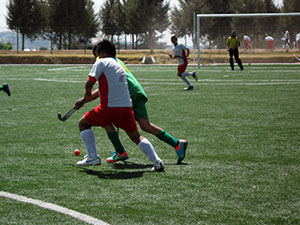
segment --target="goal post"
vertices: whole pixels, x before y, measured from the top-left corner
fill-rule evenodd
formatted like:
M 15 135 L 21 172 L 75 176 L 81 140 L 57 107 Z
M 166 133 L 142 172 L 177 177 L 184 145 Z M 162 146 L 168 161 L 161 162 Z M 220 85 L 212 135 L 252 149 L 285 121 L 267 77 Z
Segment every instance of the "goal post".
M 200 68 L 200 31 L 201 33 L 200 24 L 200 18 L 212 18 L 231 17 L 262 17 L 289 16 L 300 16 L 300 12 L 295 12 L 291 13 L 246 13 L 228 14 L 197 14 L 196 17 L 196 25 L 197 29 L 196 34 L 197 42 L 197 60 L 198 68 Z

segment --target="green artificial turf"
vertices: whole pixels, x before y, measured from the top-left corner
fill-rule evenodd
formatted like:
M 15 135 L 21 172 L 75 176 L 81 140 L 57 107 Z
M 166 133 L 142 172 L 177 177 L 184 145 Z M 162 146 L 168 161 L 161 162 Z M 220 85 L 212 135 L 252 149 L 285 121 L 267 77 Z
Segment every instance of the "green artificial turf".
M 0 82 L 9 84 L 13 96 L 9 97 L 0 91 L 0 191 L 12 193 L 55 204 L 80 212 L 112 224 L 293 224 L 300 224 L 300 88 L 300 65 L 246 65 L 244 71 L 231 71 L 229 65 L 195 68 L 189 67 L 188 71 L 195 70 L 200 78 L 196 83 L 191 77 L 194 91 L 183 91 L 185 85 L 181 79 L 176 76 L 176 67 L 144 66 L 128 66 L 143 86 L 149 98 L 147 106 L 151 122 L 161 127 L 178 139 L 187 139 L 188 145 L 186 158 L 181 165 L 176 165 L 177 156 L 173 148 L 152 135 L 141 131 L 142 135 L 148 138 L 165 164 L 165 173 L 151 173 L 151 163 L 135 144 L 131 142 L 124 132 L 120 130 L 120 137 L 129 155 L 127 163 L 120 162 L 110 166 L 104 159 L 114 150 L 103 128 L 97 127 L 93 128 L 96 137 L 97 147 L 102 160 L 102 166 L 82 168 L 76 167 L 75 163 L 86 153 L 79 135 L 78 120 L 87 111 L 98 104 L 98 100 L 87 104 L 63 123 L 57 119 L 57 112 L 65 113 L 72 108 L 76 100 L 84 95 L 84 84 L 91 66 L 71 66 L 63 65 L 41 66 L 4 66 L 0 67 Z M 0 224 L 87 224 L 70 216 L 0 196 Z M 75 149 L 81 149 L 81 155 L 76 157 L 73 153 Z

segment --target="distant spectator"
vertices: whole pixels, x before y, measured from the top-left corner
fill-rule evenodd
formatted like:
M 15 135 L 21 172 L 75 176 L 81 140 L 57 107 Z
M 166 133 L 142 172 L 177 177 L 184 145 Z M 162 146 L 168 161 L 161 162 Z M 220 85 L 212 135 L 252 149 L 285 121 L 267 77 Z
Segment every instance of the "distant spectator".
M 246 33 L 243 37 L 244 46 L 246 50 L 250 50 L 251 48 L 251 39 Z
M 275 40 L 272 36 L 268 35 L 263 39 L 267 42 L 266 48 L 267 52 L 268 50 L 272 51 L 274 48 L 274 44 Z
M 288 30 L 287 29 L 284 35 L 284 47 L 286 50 L 287 53 L 289 51 L 290 43 L 290 35 Z
M 296 44 L 300 52 L 300 32 L 296 34 Z

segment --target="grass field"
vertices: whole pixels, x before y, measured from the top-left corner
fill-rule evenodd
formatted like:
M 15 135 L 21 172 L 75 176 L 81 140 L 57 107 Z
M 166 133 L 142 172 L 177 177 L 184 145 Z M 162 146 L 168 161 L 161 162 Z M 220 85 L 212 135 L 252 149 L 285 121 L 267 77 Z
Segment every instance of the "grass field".
M 231 71 L 229 65 L 188 69 L 197 71 L 199 78 L 198 82 L 192 81 L 195 90 L 187 92 L 183 91 L 185 85 L 176 75 L 176 67 L 139 67 L 129 66 L 148 94 L 149 100 L 147 104 L 151 121 L 165 129 L 175 137 L 188 140 L 189 144 L 186 157 L 182 165 L 176 165 L 176 154 L 172 148 L 155 137 L 143 132 L 140 132 L 151 141 L 160 157 L 165 161 L 165 173 L 150 173 L 152 165 L 136 145 L 132 143 L 121 130 L 120 135 L 130 157 L 127 163 L 107 164 L 104 159 L 114 150 L 102 128 L 94 128 L 98 150 L 102 159 L 102 166 L 79 168 L 74 165 L 85 153 L 84 145 L 80 139 L 77 122 L 86 111 L 97 105 L 98 101 L 86 105 L 65 122 L 60 122 L 57 118 L 57 112 L 65 113 L 73 106 L 74 102 L 84 94 L 84 83 L 91 66 L 2 66 L 0 68 L 0 82 L 9 84 L 13 96 L 9 97 L 0 91 L 0 192 L 7 192 L 54 204 L 83 213 L 111 224 L 250 224 L 300 224 L 300 72 L 300 65 L 256 65 L 246 66 L 244 71 Z M 5 197 L 0 197 L 0 224 L 88 224 L 70 216 Z M 73 151 L 77 148 L 81 150 L 81 156 L 74 156 Z

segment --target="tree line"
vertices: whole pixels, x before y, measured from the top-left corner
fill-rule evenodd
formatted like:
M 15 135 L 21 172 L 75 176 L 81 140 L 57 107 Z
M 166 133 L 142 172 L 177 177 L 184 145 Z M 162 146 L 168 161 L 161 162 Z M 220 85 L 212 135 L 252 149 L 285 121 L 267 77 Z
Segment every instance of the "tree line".
M 179 4 L 171 10 L 169 0 L 106 0 L 99 10 L 95 13 L 93 1 L 89 0 L 9 0 L 7 5 L 8 13 L 6 17 L 8 28 L 21 34 L 23 51 L 25 37 L 35 40 L 38 36 L 51 41 L 51 48 L 64 49 L 85 48 L 91 38 L 96 37 L 99 32 L 106 38 L 118 44 L 119 48 L 121 38 L 125 39 L 123 48 L 145 48 L 151 49 L 165 47 L 162 43 L 158 42 L 165 30 L 170 29 L 171 33 L 180 37 L 189 36 L 195 43 L 194 28 L 194 14 L 201 13 L 267 13 L 290 12 L 300 12 L 300 4 L 295 0 L 283 0 L 283 6 L 280 8 L 271 0 L 179 0 Z M 245 33 L 258 39 L 266 33 L 276 35 L 282 34 L 283 30 L 288 29 L 292 38 L 300 29 L 299 17 L 273 17 L 255 18 L 201 18 L 201 40 L 211 46 L 212 44 L 219 47 L 223 47 L 224 41 L 233 29 L 240 33 Z M 130 46 L 128 42 L 127 37 L 130 37 Z

